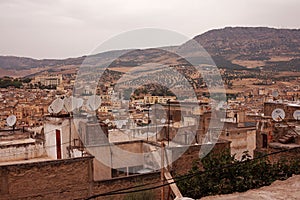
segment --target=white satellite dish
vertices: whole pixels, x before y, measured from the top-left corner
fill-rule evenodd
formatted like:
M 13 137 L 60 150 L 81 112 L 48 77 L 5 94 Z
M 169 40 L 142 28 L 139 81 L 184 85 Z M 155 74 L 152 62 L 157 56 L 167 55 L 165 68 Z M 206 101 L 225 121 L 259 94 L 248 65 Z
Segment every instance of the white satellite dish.
M 76 99 L 71 96 L 70 97 L 64 98 L 64 107 L 67 112 L 71 112 L 78 106 L 76 105 L 77 103 Z
M 16 122 L 16 116 L 14 115 L 10 115 L 6 120 L 6 121 L 8 125 L 9 126 L 13 126 Z
M 76 98 L 76 104 L 77 108 L 78 108 L 82 107 L 84 100 L 81 98 Z
M 225 103 L 226 102 L 223 101 L 219 102 L 216 108 L 218 110 L 219 110 L 224 107 Z
M 276 98 L 277 98 L 279 94 L 277 90 L 275 90 L 272 92 L 272 96 Z
M 48 107 L 48 111 L 49 113 L 53 113 L 53 111 L 50 105 Z
M 285 112 L 284 110 L 280 108 L 275 108 L 277 109 L 274 109 L 272 113 L 272 117 L 274 121 L 282 121 L 285 117 Z
M 50 113 L 54 113 L 56 114 L 60 112 L 63 108 L 64 101 L 60 98 L 55 99 L 50 105 L 49 104 L 48 110 Z
M 293 116 L 295 120 L 300 120 L 300 110 L 296 110 L 295 112 L 294 110 Z
M 162 122 L 164 124 L 166 121 L 166 119 L 162 118 L 161 120 L 161 124 Z
M 89 110 L 94 111 L 98 109 L 101 104 L 101 100 L 100 96 L 96 95 L 93 95 L 89 97 L 87 101 L 87 105 Z

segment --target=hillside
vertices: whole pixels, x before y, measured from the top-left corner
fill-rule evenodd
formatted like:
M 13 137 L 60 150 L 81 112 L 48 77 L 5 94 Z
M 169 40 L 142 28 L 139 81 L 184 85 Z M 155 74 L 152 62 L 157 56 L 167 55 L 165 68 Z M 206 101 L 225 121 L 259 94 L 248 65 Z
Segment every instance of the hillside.
M 291 67 L 295 70 L 300 70 L 299 62 L 300 56 L 300 29 L 278 29 L 262 27 L 225 27 L 227 28 L 212 30 L 197 36 L 193 38 L 202 45 L 209 53 L 220 68 L 240 69 L 260 67 L 271 70 L 284 70 Z M 115 54 L 124 54 L 121 58 L 113 62 L 111 66 L 115 68 L 133 67 L 145 63 L 150 63 L 177 64 L 186 64 L 186 61 L 171 53 L 160 49 L 146 49 L 144 50 L 126 50 L 110 51 L 86 57 L 84 56 L 76 58 L 60 59 L 45 59 L 41 60 L 29 58 L 9 56 L 0 56 L 0 71 L 2 76 L 23 76 L 42 72 L 59 68 L 63 66 L 80 66 L 83 61 L 88 57 L 88 62 L 95 64 L 100 60 L 109 61 Z M 177 47 L 165 47 L 162 49 L 173 49 Z M 67 70 L 65 68 L 61 70 Z
M 194 39 L 200 43 L 210 54 L 215 55 L 223 56 L 227 59 L 237 59 L 260 60 L 265 60 L 271 57 L 278 56 L 300 56 L 300 29 L 278 29 L 262 27 L 227 27 L 223 29 L 212 30 L 200 35 L 196 36 Z
M 270 64 L 265 61 L 271 61 L 273 66 L 275 62 L 288 61 L 296 58 L 300 58 L 300 29 L 278 29 L 262 27 L 227 27 L 223 29 L 212 30 L 193 38 L 198 42 L 213 56 L 219 56 L 234 63 L 247 67 L 264 66 Z

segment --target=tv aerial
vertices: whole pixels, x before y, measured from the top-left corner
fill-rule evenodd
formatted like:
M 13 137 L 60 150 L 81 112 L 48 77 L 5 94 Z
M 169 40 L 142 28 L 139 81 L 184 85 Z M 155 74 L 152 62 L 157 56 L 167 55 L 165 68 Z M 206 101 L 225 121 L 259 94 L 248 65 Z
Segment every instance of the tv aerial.
M 58 98 L 56 99 L 49 105 L 48 109 L 49 113 L 52 113 L 56 114 L 60 112 L 63 108 L 64 102 L 65 101 L 60 98 Z
M 295 112 L 294 110 L 293 116 L 295 120 L 300 120 L 300 110 L 296 110 Z
M 87 101 L 87 105 L 89 110 L 94 111 L 95 111 L 99 108 L 101 104 L 101 100 L 100 96 L 96 95 L 93 95 L 89 97 Z
M 11 127 L 15 125 L 16 121 L 16 116 L 14 115 L 10 115 L 6 120 L 6 121 L 9 127 L 10 126 Z
M 273 120 L 279 122 L 277 121 L 282 121 L 285 117 L 285 112 L 284 110 L 280 108 L 277 108 L 273 110 L 272 113 L 272 118 Z

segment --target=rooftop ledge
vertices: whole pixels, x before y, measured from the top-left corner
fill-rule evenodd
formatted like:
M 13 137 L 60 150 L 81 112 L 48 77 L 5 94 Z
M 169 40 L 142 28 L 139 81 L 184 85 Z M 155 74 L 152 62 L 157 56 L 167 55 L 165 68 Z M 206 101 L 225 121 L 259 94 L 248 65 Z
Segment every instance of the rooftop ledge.
M 293 143 L 288 144 L 284 144 L 277 142 L 272 142 L 274 143 L 269 143 L 269 147 L 276 149 L 287 149 L 300 148 L 300 145 Z

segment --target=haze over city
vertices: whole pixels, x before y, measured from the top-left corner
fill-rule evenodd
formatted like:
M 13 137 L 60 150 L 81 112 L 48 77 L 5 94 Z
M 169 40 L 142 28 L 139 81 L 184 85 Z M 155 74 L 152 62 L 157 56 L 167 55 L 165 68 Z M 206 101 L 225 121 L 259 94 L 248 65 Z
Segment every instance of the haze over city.
M 212 29 L 221 28 L 228 26 L 264 26 L 282 28 L 299 28 L 299 21 L 300 15 L 299 10 L 300 2 L 296 0 L 268 0 L 262 1 L 258 0 L 246 1 L 231 0 L 221 1 L 216 0 L 206 1 L 191 0 L 191 1 L 172 0 L 161 1 L 157 0 L 151 1 L 127 0 L 129 1 L 91 1 L 47 0 L 43 1 L 27 0 L 2 0 L 0 3 L 0 21 L 1 25 L 0 50 L 0 55 L 11 55 L 38 58 L 59 58 L 76 57 L 88 54 L 97 46 L 110 38 L 123 32 L 141 28 L 155 28 L 171 30 L 182 34 L 190 38 Z M 176 45 L 159 41 L 152 46 L 159 46 Z M 178 43 L 186 41 L 174 40 Z

